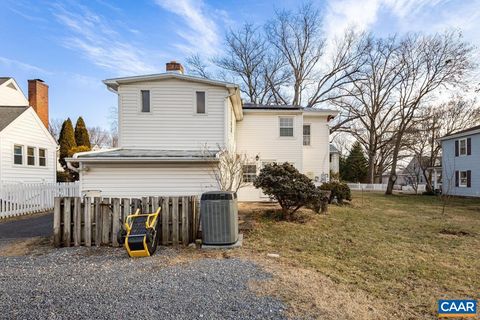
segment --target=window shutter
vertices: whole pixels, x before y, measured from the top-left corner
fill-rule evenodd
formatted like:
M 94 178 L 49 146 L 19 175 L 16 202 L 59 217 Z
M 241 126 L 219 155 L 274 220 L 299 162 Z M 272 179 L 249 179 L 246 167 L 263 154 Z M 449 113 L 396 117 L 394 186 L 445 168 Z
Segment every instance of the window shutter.
M 471 138 L 467 138 L 467 155 L 471 155 Z
M 458 187 L 459 187 L 459 171 L 455 171 L 455 186 Z
M 471 186 L 471 170 L 468 170 L 467 173 L 467 187 L 470 188 Z
M 459 155 L 459 140 L 455 140 L 455 156 L 458 157 Z

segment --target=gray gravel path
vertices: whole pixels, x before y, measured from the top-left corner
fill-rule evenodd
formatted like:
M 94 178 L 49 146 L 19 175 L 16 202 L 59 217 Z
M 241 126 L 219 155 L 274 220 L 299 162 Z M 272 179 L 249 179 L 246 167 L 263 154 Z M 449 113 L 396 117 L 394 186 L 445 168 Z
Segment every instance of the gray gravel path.
M 252 262 L 236 259 L 199 259 L 187 264 L 166 265 L 162 263 L 165 258 L 175 256 L 176 252 L 171 249 L 162 249 L 152 258 L 132 259 L 128 258 L 123 249 L 99 248 L 64 248 L 37 255 L 30 255 L 19 257 L 0 257 L 0 318 L 11 319 L 185 319 L 283 319 L 284 304 L 274 298 L 259 296 L 248 290 L 247 283 L 251 280 L 265 280 L 270 277 Z

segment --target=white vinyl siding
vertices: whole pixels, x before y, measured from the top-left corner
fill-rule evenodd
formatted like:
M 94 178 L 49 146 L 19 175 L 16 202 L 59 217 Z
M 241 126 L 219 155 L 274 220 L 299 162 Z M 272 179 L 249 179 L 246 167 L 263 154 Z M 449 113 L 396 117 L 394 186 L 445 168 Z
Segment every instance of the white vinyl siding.
M 84 164 L 89 169 L 81 173 L 81 186 L 82 192 L 91 191 L 101 191 L 101 195 L 107 197 L 129 197 L 162 196 L 198 195 L 204 192 L 218 189 L 214 176 L 211 173 L 211 165 L 202 163 L 180 164 L 171 163 L 165 164 L 151 164 L 147 163 L 131 164 L 90 164 Z
M 303 124 L 301 114 L 284 115 L 293 120 L 294 136 L 287 139 L 279 136 L 279 115 L 276 113 L 259 113 L 245 112 L 244 117 L 242 121 L 237 122 L 237 153 L 246 155 L 250 164 L 256 163 L 260 168 L 262 162 L 268 162 L 275 161 L 278 163 L 289 162 L 294 164 L 299 171 L 302 171 L 303 157 L 302 148 L 302 128 Z M 258 201 L 268 199 L 262 197 L 260 190 L 249 185 L 238 190 L 238 196 L 240 201 Z M 255 161 L 258 154 L 259 161 Z
M 54 141 L 33 109 L 29 108 L 8 126 L 0 132 L 0 182 L 13 183 L 39 183 L 43 182 L 50 183 L 56 181 L 56 151 L 57 145 Z M 23 146 L 23 165 L 14 164 L 14 145 Z M 35 147 L 35 165 L 27 165 L 27 147 Z M 46 162 L 46 166 L 39 166 L 38 151 L 40 148 L 46 150 L 45 158 Z
M 315 180 L 317 176 L 319 182 L 329 179 L 330 163 L 329 136 L 329 129 L 327 119 L 327 117 L 311 116 L 304 116 L 304 121 L 310 125 L 310 146 L 302 149 L 303 155 L 303 167 L 304 173 L 310 178 Z
M 228 92 L 226 88 L 211 85 L 207 85 L 174 79 L 167 79 L 156 81 L 148 81 L 119 86 L 119 143 L 122 148 L 137 148 L 175 150 L 200 150 L 206 145 L 210 148 L 215 148 L 219 145 L 223 146 L 225 142 L 226 99 Z M 206 114 L 198 117 L 195 111 L 195 91 L 206 91 Z M 150 113 L 139 113 L 139 90 L 150 90 Z

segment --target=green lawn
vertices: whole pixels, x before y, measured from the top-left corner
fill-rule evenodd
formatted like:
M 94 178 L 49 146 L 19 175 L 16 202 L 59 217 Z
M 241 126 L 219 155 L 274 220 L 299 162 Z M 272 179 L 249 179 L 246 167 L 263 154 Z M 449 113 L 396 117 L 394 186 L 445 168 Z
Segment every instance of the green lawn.
M 270 209 L 260 206 L 244 205 L 240 211 L 256 221 L 255 227 L 248 236 L 247 247 L 262 252 L 277 252 L 292 264 L 310 268 L 326 275 L 336 282 L 365 291 L 371 296 L 397 309 L 402 318 L 432 318 L 435 314 L 437 300 L 441 298 L 469 298 L 480 299 L 480 200 L 468 199 L 450 199 L 443 215 L 440 198 L 430 196 L 396 195 L 388 197 L 378 193 L 354 193 L 353 205 L 342 207 L 332 206 L 328 215 L 315 215 L 302 211 L 308 218 L 305 223 L 279 222 L 269 218 Z

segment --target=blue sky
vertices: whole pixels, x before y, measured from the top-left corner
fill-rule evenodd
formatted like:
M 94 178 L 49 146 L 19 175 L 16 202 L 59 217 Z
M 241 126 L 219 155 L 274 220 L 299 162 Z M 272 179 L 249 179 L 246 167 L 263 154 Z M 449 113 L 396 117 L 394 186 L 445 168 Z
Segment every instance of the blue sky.
M 262 1 L 258 0 L 211 0 L 120 0 L 116 1 L 100 0 L 76 1 L 1 0 L 0 21 L 0 76 L 13 76 L 26 93 L 27 79 L 42 78 L 50 87 L 50 119 L 84 116 L 87 125 L 108 127 L 110 110 L 117 105 L 117 97 L 105 88 L 101 80 L 112 77 L 164 72 L 165 62 L 171 60 L 184 61 L 191 53 L 198 53 L 206 58 L 220 55 L 225 31 L 239 26 L 245 22 L 262 24 L 272 17 L 274 8 L 283 9 L 293 9 L 299 1 L 289 0 Z M 324 15 L 324 27 L 327 37 L 333 38 L 349 26 L 383 35 L 413 31 L 438 32 L 450 28 L 461 29 L 466 39 L 480 47 L 480 0 L 455 0 L 318 0 L 314 2 Z

